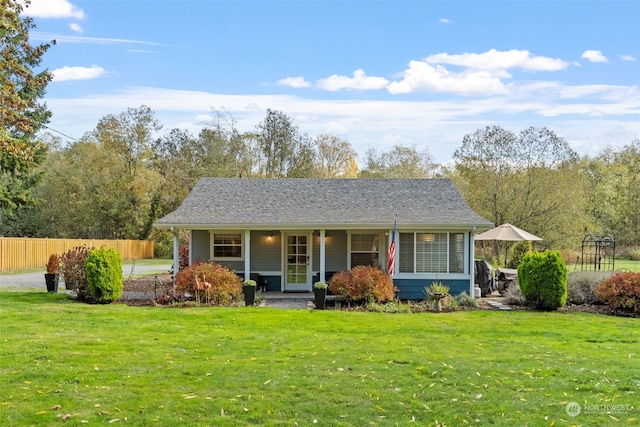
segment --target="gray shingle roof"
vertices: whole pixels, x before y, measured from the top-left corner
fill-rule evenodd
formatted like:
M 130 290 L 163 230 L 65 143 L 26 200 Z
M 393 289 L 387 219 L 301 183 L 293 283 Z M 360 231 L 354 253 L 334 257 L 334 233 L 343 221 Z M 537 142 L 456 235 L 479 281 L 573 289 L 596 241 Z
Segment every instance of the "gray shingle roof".
M 158 228 L 252 228 L 272 229 L 295 228 L 365 228 L 392 227 L 396 212 L 398 215 L 398 227 L 439 227 L 463 226 L 492 227 L 492 223 L 472 211 L 452 182 L 447 179 L 259 179 L 237 178 L 201 178 L 178 209 L 157 221 L 154 225 Z

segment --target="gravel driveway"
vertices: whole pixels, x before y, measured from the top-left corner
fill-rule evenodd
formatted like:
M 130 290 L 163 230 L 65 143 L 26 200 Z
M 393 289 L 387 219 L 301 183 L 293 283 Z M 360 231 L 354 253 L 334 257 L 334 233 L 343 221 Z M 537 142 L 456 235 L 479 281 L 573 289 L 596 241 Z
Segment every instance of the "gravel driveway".
M 11 273 L 0 273 L 0 290 L 17 290 L 21 289 L 30 290 L 46 290 L 44 275 L 45 271 L 43 270 L 40 272 L 32 272 L 15 274 Z M 133 274 L 137 276 L 159 274 L 168 272 L 171 268 L 171 262 L 165 266 L 161 265 L 154 265 L 146 266 L 140 265 L 134 266 Z M 132 264 L 125 264 L 123 266 L 123 276 L 126 280 L 131 274 Z

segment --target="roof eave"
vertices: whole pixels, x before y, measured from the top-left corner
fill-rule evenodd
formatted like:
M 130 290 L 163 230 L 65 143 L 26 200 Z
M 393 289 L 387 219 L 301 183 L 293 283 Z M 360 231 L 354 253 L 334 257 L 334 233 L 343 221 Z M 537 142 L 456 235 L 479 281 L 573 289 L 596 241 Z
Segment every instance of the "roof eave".
M 394 224 L 368 223 L 317 224 L 319 223 L 293 224 L 213 224 L 215 223 L 203 224 L 169 223 L 154 223 L 155 228 L 163 230 L 177 229 L 200 230 L 209 230 L 213 229 L 220 230 L 243 230 L 247 229 L 252 230 L 300 230 L 304 229 L 317 230 L 321 229 L 330 230 L 353 230 L 392 229 Z M 423 223 L 398 224 L 398 229 L 430 229 L 465 230 L 490 228 L 494 225 L 485 223 Z

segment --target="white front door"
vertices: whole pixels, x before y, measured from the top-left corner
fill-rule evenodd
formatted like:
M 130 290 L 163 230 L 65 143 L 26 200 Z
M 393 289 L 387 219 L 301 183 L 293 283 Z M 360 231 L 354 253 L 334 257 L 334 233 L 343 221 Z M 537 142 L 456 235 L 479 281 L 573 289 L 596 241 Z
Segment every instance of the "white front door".
M 284 291 L 311 291 L 311 237 L 309 234 L 295 233 L 287 234 L 286 239 L 285 258 Z

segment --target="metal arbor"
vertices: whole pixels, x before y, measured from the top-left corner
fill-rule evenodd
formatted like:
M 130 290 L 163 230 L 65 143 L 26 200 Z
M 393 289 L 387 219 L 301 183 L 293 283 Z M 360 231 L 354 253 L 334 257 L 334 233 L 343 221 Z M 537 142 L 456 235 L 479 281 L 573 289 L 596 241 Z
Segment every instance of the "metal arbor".
M 589 233 L 582 239 L 581 269 L 589 271 L 613 271 L 615 266 L 615 240 L 611 234 L 599 234 Z

